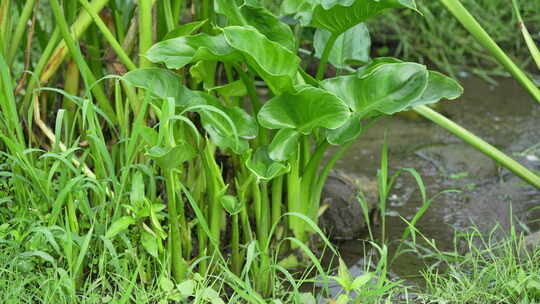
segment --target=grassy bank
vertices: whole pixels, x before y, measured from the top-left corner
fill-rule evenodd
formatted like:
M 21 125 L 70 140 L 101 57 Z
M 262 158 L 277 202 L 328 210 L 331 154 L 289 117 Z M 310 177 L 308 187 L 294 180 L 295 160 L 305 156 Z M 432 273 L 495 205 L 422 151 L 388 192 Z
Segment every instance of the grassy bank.
M 411 60 L 430 63 L 435 65 L 440 69 L 455 77 L 462 72 L 473 73 L 485 78 L 499 75 L 510 76 L 459 23 L 439 1 L 422 0 L 417 2 L 418 7 L 424 16 L 405 11 L 387 13 L 380 18 L 370 22 L 370 29 L 377 34 L 373 36 L 375 51 L 378 55 L 389 55 L 403 57 Z M 518 26 L 518 20 L 509 1 L 501 0 L 468 0 L 462 2 L 479 21 L 498 44 L 522 67 L 530 67 L 535 74 L 534 64 Z M 540 1 L 519 1 L 524 21 L 536 41 L 540 43 Z

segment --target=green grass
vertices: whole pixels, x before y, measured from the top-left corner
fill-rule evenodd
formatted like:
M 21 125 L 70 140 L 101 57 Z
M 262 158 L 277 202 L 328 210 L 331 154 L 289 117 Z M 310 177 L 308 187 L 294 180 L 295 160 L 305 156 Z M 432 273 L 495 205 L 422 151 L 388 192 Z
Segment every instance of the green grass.
M 375 54 L 396 56 L 406 58 L 410 60 L 434 64 L 440 69 L 451 75 L 456 76 L 461 72 L 466 72 L 475 74 L 490 80 L 490 76 L 509 75 L 458 22 L 443 5 L 440 1 L 422 0 L 417 3 L 423 16 L 406 11 L 389 12 L 369 23 L 376 46 Z M 493 38 L 517 63 L 521 67 L 535 67 L 518 25 L 518 19 L 509 1 L 501 0 L 470 0 L 462 2 Z M 540 1 L 519 1 L 524 23 L 529 29 L 537 43 L 540 39 L 539 33 L 540 29 Z
M 478 303 L 496 303 L 503 304 L 538 303 L 540 299 L 540 250 L 527 244 L 524 235 L 513 232 L 505 237 L 501 237 L 500 227 L 496 227 L 487 235 L 483 235 L 476 228 L 471 228 L 465 231 L 456 233 L 454 241 L 454 249 L 449 251 L 442 251 L 437 248 L 434 240 L 424 240 L 427 246 L 413 245 L 413 251 L 432 262 L 422 274 L 426 289 L 419 290 L 418 299 L 421 303 L 442 303 L 455 304 Z

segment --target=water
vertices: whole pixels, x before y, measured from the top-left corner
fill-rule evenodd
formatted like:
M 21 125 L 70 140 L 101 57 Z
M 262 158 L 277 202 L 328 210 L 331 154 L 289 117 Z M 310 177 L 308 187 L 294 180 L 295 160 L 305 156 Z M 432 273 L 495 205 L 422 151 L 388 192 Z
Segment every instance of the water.
M 539 191 L 521 182 L 518 178 L 440 127 L 417 117 L 412 119 L 397 116 L 386 119 L 364 134 L 338 164 L 337 168 L 351 174 L 375 178 L 379 165 L 384 133 L 388 132 L 390 167 L 392 171 L 402 168 L 414 168 L 422 175 L 429 198 L 444 190 L 457 189 L 460 193 L 444 194 L 434 200 L 429 210 L 416 227 L 427 237 L 435 240 L 441 250 L 452 249 L 454 231 L 465 229 L 475 223 L 481 231 L 487 232 L 498 223 L 507 230 L 512 219 L 519 224 L 518 229 L 525 226 L 533 230 L 540 229 L 533 221 L 537 216 L 529 209 L 540 204 Z M 465 89 L 465 95 L 457 101 L 444 101 L 438 110 L 516 159 L 531 169 L 540 171 L 540 152 L 534 150 L 522 152 L 540 142 L 540 107 L 517 82 L 511 79 L 498 79 L 499 85 L 493 86 L 477 78 L 468 78 L 460 80 Z M 405 177 L 399 180 L 389 200 L 387 229 L 389 240 L 399 240 L 406 226 L 400 217 L 411 219 L 421 205 L 421 199 L 413 178 Z M 395 276 L 419 283 L 419 272 L 425 267 L 424 262 L 415 255 L 409 254 L 396 261 L 392 270 Z M 361 239 L 340 243 L 341 253 L 353 272 L 359 273 L 364 256 L 364 243 Z M 398 245 L 393 241 L 391 250 Z M 512 207 L 513 217 L 509 216 Z

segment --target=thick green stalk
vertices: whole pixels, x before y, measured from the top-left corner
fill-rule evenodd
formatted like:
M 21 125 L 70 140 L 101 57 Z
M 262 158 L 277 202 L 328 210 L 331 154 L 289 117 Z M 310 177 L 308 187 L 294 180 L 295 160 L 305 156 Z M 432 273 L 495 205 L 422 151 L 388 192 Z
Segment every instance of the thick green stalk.
M 11 29 L 11 22 L 10 5 L 12 1 L 5 0 L 0 3 L 0 52 L 4 57 L 7 52 L 7 43 L 10 39 Z
M 171 233 L 170 240 L 173 276 L 176 282 L 179 283 L 185 279 L 187 269 L 187 265 L 182 256 L 181 239 L 180 227 L 179 225 L 176 198 L 176 179 L 172 169 L 165 169 L 164 172 L 166 180 L 166 189 L 168 201 L 168 205 L 170 228 Z
M 271 191 L 272 193 L 271 214 L 272 212 L 271 221 L 271 225 L 272 227 L 278 223 L 280 219 L 281 215 L 282 202 L 283 190 L 283 175 L 273 179 L 272 182 L 272 187 Z
M 480 151 L 493 159 L 532 185 L 539 189 L 540 189 L 540 177 L 536 175 L 528 169 L 505 154 L 496 148 L 462 127 L 447 118 L 439 113 L 425 106 L 414 107 L 416 112 L 446 129 Z
M 85 61 L 79 48 L 75 41 L 71 35 L 67 24 L 65 20 L 60 6 L 57 0 L 49 0 L 50 5 L 61 33 L 71 54 L 76 62 L 83 77 L 86 88 L 88 88 L 96 82 L 96 80 L 90 69 Z M 112 107 L 102 89 L 100 85 L 97 84 L 93 86 L 93 92 L 100 107 L 111 120 L 115 122 L 115 116 Z
M 231 238 L 232 272 L 237 275 L 240 275 L 241 269 L 240 243 L 239 219 L 239 215 L 235 213 L 232 217 L 232 229 Z
M 514 62 L 505 53 L 496 43 L 462 4 L 459 0 L 440 0 L 447 8 L 461 23 L 477 40 L 480 44 L 496 58 L 513 76 L 517 80 L 523 85 L 536 100 L 536 101 L 540 103 L 540 90 Z
M 223 212 L 220 200 L 221 193 L 225 188 L 220 169 L 215 160 L 214 155 L 215 150 L 211 143 L 207 141 L 207 145 L 204 150 L 203 155 L 203 159 L 205 167 L 207 180 L 207 196 L 209 201 L 208 206 L 208 212 L 210 223 L 211 238 L 217 242 L 218 248 L 212 248 L 212 253 L 219 250 L 220 235 L 221 229 L 221 219 Z
M 153 24 L 152 21 L 152 0 L 139 0 L 139 66 L 142 68 L 152 67 L 152 64 L 144 55 L 147 51 L 153 44 L 152 39 Z
M 120 60 L 130 71 L 136 69 L 136 65 L 132 62 L 130 58 L 123 49 L 119 42 L 115 38 L 106 25 L 99 16 L 93 9 L 87 0 L 79 0 L 79 1 L 93 20 L 96 25 L 102 33 L 104 37 L 109 43 L 117 55 Z
M 6 58 L 8 64 L 11 65 L 19 48 L 20 43 L 24 33 L 27 26 L 28 21 L 32 13 L 36 0 L 27 0 L 24 5 L 23 9 L 20 16 L 12 38 L 9 47 Z
M 305 209 L 302 204 L 301 197 L 301 179 L 299 171 L 300 169 L 299 158 L 299 154 L 300 153 L 296 152 L 290 161 L 291 165 L 291 169 L 287 176 L 287 192 L 288 212 L 298 213 L 305 214 Z M 305 233 L 305 226 L 303 221 L 295 217 L 289 217 L 289 228 L 293 233 L 296 238 L 302 242 L 307 240 Z
M 324 78 L 324 74 L 325 74 L 328 61 L 331 51 L 339 35 L 333 33 L 329 38 L 326 44 L 322 55 L 319 64 L 316 76 L 316 79 L 320 81 Z
M 175 25 L 173 13 L 172 14 L 171 0 L 163 0 L 163 5 L 165 20 L 168 32 L 174 29 Z
M 67 67 L 65 73 L 64 91 L 69 94 L 74 96 L 78 96 L 80 79 L 80 74 L 76 64 L 74 61 L 70 60 L 67 64 Z M 63 99 L 63 108 L 67 110 L 66 115 L 69 122 L 72 123 L 73 121 L 74 115 L 76 112 L 76 106 L 69 98 L 64 96 Z

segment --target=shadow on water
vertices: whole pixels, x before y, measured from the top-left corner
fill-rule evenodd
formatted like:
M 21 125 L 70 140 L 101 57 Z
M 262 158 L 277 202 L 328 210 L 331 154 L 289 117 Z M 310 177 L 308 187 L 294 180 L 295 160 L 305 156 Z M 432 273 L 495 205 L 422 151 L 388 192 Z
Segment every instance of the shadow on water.
M 460 193 L 444 194 L 434 200 L 429 210 L 416 226 L 427 238 L 435 240 L 441 250 L 452 250 L 454 231 L 471 227 L 474 222 L 481 231 L 486 233 L 498 223 L 505 229 L 509 227 L 511 220 L 509 209 L 511 205 L 514 223 L 524 223 L 517 228 L 529 227 L 533 231 L 540 228 L 533 220 L 538 217 L 530 212 L 531 207 L 540 203 L 540 196 L 537 190 L 529 186 L 482 154 L 464 144 L 461 140 L 438 126 L 422 119 L 410 119 L 398 116 L 386 119 L 370 130 L 358 141 L 336 167 L 349 174 L 374 178 L 378 168 L 385 129 L 388 133 L 391 171 L 401 168 L 414 168 L 422 175 L 429 198 L 447 189 L 458 189 Z M 540 171 L 540 152 L 534 150 L 521 153 L 540 142 L 540 108 L 513 79 L 499 79 L 499 86 L 493 86 L 477 78 L 467 78 L 460 80 L 466 91 L 460 100 L 443 102 L 439 110 L 452 119 L 510 155 L 531 169 Z M 414 179 L 404 175 L 397 183 L 388 200 L 387 224 L 388 238 L 391 242 L 390 250 L 394 250 L 406 226 L 402 218 L 411 219 L 422 203 Z M 420 272 L 425 266 L 423 261 L 414 254 L 406 254 L 395 261 L 391 270 L 394 275 L 411 283 L 419 283 Z M 356 276 L 364 269 L 362 263 L 364 256 L 364 242 L 360 240 L 350 240 L 339 243 L 341 254 Z

